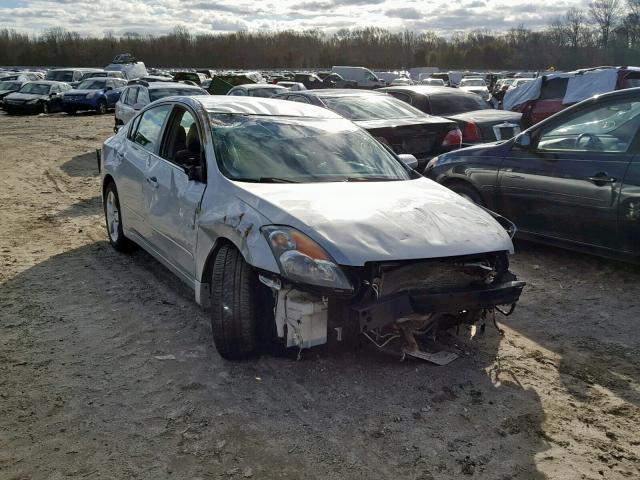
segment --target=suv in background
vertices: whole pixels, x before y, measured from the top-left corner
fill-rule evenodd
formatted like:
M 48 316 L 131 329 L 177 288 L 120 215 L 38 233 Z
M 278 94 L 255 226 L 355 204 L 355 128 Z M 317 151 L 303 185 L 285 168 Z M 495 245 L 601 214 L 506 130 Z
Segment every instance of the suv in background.
M 98 78 L 91 78 L 84 80 L 75 88 L 65 93 L 62 99 L 62 109 L 69 114 L 74 114 L 80 110 L 94 110 L 100 114 L 106 114 L 109 108 L 113 108 L 118 100 L 123 87 L 127 86 L 127 80 L 121 79 L 100 77 Z
M 119 127 L 125 124 L 141 109 L 148 104 L 161 98 L 172 96 L 183 96 L 208 95 L 208 92 L 197 86 L 174 82 L 156 82 L 150 83 L 143 81 L 138 81 L 137 84 L 127 86 L 121 93 L 120 97 L 115 106 L 115 124 L 114 131 L 118 131 Z
M 72 86 L 76 86 L 83 78 L 87 73 L 94 72 L 99 72 L 103 71 L 102 69 L 90 68 L 68 68 L 64 69 L 53 69 L 48 71 L 45 76 L 45 80 L 63 82 L 70 84 Z

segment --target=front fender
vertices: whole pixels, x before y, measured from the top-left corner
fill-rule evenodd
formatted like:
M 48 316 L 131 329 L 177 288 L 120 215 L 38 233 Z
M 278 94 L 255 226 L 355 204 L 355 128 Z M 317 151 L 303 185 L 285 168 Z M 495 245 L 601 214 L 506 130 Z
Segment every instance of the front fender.
M 231 242 L 242 254 L 245 260 L 249 265 L 262 270 L 279 273 L 279 269 L 272 252 L 260 231 L 260 227 L 270 223 L 268 219 L 248 204 L 238 199 L 234 202 L 204 199 L 198 222 L 198 233 L 196 251 L 196 278 L 205 284 L 210 279 L 204 278 L 206 266 L 213 252 L 215 252 L 221 241 Z

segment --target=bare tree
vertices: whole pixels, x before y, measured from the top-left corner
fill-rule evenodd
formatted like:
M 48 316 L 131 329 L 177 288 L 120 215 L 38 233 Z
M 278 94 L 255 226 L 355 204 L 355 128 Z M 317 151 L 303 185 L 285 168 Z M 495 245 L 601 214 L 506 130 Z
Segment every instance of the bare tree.
M 587 26 L 587 19 L 583 10 L 573 7 L 566 12 L 565 17 L 565 21 L 568 43 L 572 48 L 576 49 L 583 43 Z
M 600 37 L 602 46 L 606 48 L 609 44 L 610 35 L 615 27 L 624 11 L 624 7 L 620 0 L 596 0 L 590 4 L 589 11 L 592 21 L 596 24 L 600 31 Z

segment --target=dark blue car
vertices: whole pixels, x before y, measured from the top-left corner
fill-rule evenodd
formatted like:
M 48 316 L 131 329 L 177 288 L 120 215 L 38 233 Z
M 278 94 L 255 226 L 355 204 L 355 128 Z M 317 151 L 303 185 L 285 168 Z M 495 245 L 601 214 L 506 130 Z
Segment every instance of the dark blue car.
M 84 110 L 94 110 L 101 114 L 106 114 L 109 108 L 114 108 L 122 90 L 127 84 L 126 80 L 104 77 L 90 78 L 81 82 L 75 89 L 70 90 L 64 94 L 62 101 L 62 107 L 65 112 L 72 114 Z
M 640 261 L 640 87 L 599 95 L 575 105 L 535 125 L 511 140 L 468 148 L 444 154 L 432 159 L 425 170 L 425 176 L 445 185 L 470 200 L 483 205 L 510 219 L 518 226 L 518 236 L 537 241 L 581 250 L 606 256 Z

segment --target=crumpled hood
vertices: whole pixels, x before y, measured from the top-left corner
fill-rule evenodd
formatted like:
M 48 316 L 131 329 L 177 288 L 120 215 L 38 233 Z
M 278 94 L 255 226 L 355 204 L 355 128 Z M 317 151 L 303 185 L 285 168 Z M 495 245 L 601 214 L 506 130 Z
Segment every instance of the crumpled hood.
M 487 212 L 441 185 L 424 178 L 407 181 L 373 182 L 341 182 L 300 184 L 233 183 L 237 186 L 237 197 L 252 206 L 272 223 L 295 227 L 312 238 L 325 248 L 340 265 L 362 266 L 369 261 L 379 261 L 446 257 L 494 251 L 513 251 L 513 245 L 506 231 Z

